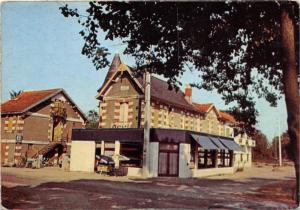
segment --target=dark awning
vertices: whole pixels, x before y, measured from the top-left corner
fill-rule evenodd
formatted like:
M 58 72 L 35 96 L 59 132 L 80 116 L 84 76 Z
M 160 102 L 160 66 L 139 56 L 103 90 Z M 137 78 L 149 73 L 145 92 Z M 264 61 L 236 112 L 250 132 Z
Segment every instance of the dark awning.
M 233 140 L 232 140 L 221 138 L 218 139 L 230 150 L 242 152 L 244 152 L 243 148 L 242 148 Z
M 227 153 L 228 149 L 228 148 L 224 146 L 221 142 L 217 137 L 209 136 L 209 137 L 212 141 L 214 144 L 218 146 L 220 150 L 225 150 Z
M 76 140 L 81 141 L 85 140 L 88 141 L 102 141 L 100 140 L 107 141 L 113 141 L 117 140 L 121 142 L 143 142 L 143 129 L 136 128 L 120 129 L 116 128 L 112 128 L 110 129 L 73 129 L 72 132 L 72 141 Z
M 213 150 L 217 150 L 219 149 L 212 141 L 208 136 L 199 134 L 191 134 L 192 137 L 202 148 L 207 149 Z
M 169 129 L 153 128 L 150 131 L 150 140 L 151 142 L 155 142 L 174 143 L 189 143 L 187 139 L 188 134 L 187 134 L 186 130 Z

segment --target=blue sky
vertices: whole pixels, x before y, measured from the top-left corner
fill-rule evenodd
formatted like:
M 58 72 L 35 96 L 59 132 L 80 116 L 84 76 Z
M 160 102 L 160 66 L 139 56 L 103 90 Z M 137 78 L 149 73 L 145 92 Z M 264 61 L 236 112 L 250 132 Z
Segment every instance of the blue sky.
M 81 49 L 83 42 L 78 32 L 82 29 L 75 19 L 63 17 L 59 10 L 60 3 L 52 2 L 7 2 L 2 5 L 2 102 L 9 100 L 9 91 L 14 90 L 28 90 L 58 88 L 64 88 L 80 108 L 86 112 L 91 109 L 97 109 L 98 102 L 95 98 L 96 92 L 103 82 L 107 69 L 96 71 L 91 61 L 81 54 Z M 278 129 L 279 119 L 281 119 L 280 126 L 283 132 L 286 128 L 286 111 L 284 99 L 280 100 L 277 108 L 272 108 L 263 99 L 259 99 L 256 104 L 260 115 L 258 121 L 257 128 L 262 130 L 267 136 L 269 140 L 278 134 Z M 219 95 L 215 92 L 193 89 L 193 100 L 200 102 L 211 102 L 221 109 L 227 108 Z M 115 52 L 122 53 L 124 46 L 115 45 L 121 42 L 117 40 L 113 42 L 104 42 L 112 54 L 110 60 Z M 193 73 L 187 72 L 181 79 L 183 84 L 195 81 L 196 77 Z M 130 65 L 134 65 L 134 61 L 133 57 L 121 55 L 122 60 Z M 67 3 L 72 7 L 86 8 L 87 3 Z

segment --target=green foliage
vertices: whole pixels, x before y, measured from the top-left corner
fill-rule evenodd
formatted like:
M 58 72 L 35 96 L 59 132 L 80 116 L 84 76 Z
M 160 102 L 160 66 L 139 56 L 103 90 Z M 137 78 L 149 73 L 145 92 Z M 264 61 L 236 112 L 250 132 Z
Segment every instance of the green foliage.
M 267 160 L 271 158 L 272 156 L 271 149 L 270 151 L 270 146 L 268 142 L 267 137 L 260 131 L 256 131 L 254 135 L 250 136 L 256 141 L 256 146 L 254 147 L 252 151 L 254 161 L 255 160 Z
M 282 154 L 282 158 L 285 159 L 294 160 L 293 154 L 293 150 L 291 142 L 288 134 L 287 131 L 281 134 L 281 140 Z M 273 139 L 272 144 L 270 148 L 273 157 L 278 157 L 278 140 L 279 140 L 278 136 Z
M 15 98 L 22 93 L 24 92 L 22 90 L 16 91 L 12 90 L 8 93 L 10 93 L 10 98 L 13 99 Z
M 98 128 L 99 119 L 99 115 L 98 115 L 97 111 L 93 110 L 89 110 L 87 114 L 88 121 L 86 125 L 86 128 Z
M 281 97 L 282 89 L 282 63 L 280 58 L 282 57 L 280 27 L 280 7 L 283 5 L 287 6 L 296 26 L 297 24 L 295 35 L 297 44 L 299 40 L 299 33 L 298 5 L 294 2 L 269 2 L 264 2 L 90 2 L 89 7 L 86 11 L 87 15 L 83 22 L 76 9 L 69 9 L 67 5 L 60 8 L 63 15 L 77 17 L 84 30 L 79 31 L 85 42 L 81 53 L 92 59 L 97 70 L 108 65 L 108 49 L 102 46 L 98 36 L 101 29 L 106 33 L 105 39 L 112 40 L 121 39 L 127 46 L 124 52 L 135 57 L 138 71 L 146 70 L 165 76 L 171 86 L 176 87 L 181 84 L 179 80 L 183 73 L 187 68 L 197 72 L 199 76 L 199 82 L 193 84 L 194 87 L 203 88 L 207 90 L 216 89 L 226 103 L 236 102 L 237 107 L 232 109 L 236 114 L 238 120 L 243 122 L 242 126 L 250 133 L 254 131 L 253 127 L 256 123 L 257 112 L 255 106 L 254 95 L 265 98 L 272 106 L 276 105 L 277 99 Z

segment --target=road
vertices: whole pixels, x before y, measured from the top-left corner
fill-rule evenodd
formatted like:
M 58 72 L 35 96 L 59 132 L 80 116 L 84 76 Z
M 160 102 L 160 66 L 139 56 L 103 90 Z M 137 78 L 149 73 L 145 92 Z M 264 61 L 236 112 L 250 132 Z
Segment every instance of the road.
M 29 169 L 11 168 L 2 168 L 2 204 L 9 209 L 13 208 L 50 209 L 119 209 L 164 208 L 187 209 L 246 209 L 279 208 L 294 208 L 292 198 L 292 194 L 295 181 L 294 170 L 292 166 L 286 166 L 282 168 L 274 170 L 272 166 L 258 166 L 230 175 L 196 179 L 163 178 L 139 179 L 127 177 L 110 177 L 93 173 L 67 172 L 57 168 Z

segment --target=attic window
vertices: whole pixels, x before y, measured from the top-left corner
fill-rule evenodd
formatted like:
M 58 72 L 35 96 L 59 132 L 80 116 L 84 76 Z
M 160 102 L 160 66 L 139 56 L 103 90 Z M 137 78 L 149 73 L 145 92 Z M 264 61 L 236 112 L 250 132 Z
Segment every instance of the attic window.
M 121 87 L 121 91 L 125 91 L 129 90 L 129 86 L 127 85 L 122 85 Z

